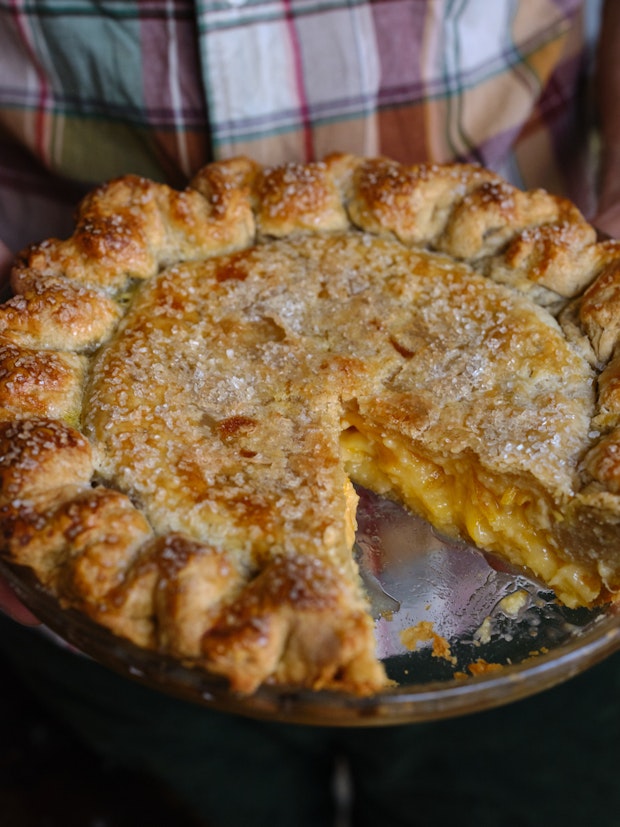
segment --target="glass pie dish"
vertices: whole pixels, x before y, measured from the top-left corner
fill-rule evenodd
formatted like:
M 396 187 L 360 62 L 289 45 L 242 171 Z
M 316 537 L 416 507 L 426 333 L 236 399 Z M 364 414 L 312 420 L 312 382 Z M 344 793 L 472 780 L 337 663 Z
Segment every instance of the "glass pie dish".
M 105 666 L 154 689 L 224 711 L 273 720 L 329 726 L 366 726 L 429 721 L 491 708 L 538 693 L 575 676 L 620 648 L 620 616 L 614 603 L 591 609 L 570 610 L 560 604 L 550 590 L 525 573 L 478 549 L 438 536 L 428 524 L 390 501 L 360 489 L 356 554 L 374 616 L 378 652 L 394 685 L 376 696 L 358 697 L 332 692 L 291 691 L 266 685 L 250 696 L 234 695 L 222 679 L 153 652 L 143 650 L 105 630 L 76 611 L 63 609 L 26 570 L 2 561 L 0 570 L 27 606 L 44 622 L 50 631 Z

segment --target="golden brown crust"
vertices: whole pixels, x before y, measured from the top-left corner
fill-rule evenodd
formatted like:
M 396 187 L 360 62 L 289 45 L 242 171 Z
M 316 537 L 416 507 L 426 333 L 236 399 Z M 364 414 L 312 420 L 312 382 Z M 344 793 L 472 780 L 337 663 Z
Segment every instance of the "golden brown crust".
M 41 349 L 81 351 L 94 347 L 102 342 L 120 318 L 121 311 L 117 304 L 100 292 L 86 289 L 64 279 L 51 277 L 41 277 L 36 272 L 26 271 L 21 273 L 19 294 L 0 306 L 0 336 L 24 347 L 33 347 Z
M 94 469 L 93 450 L 88 440 L 77 431 L 53 419 L 30 418 L 0 423 L 0 503 L 4 504 L 17 500 L 27 500 L 70 485 L 84 485 L 90 482 Z
M 85 360 L 79 354 L 21 347 L 0 337 L 0 413 L 0 419 L 12 419 L 20 415 L 35 416 L 47 416 L 60 419 L 72 420 L 78 412 L 84 378 Z
M 140 548 L 133 546 L 131 555 L 123 554 L 119 559 L 121 564 L 114 573 L 115 579 L 105 583 L 98 603 L 94 606 L 90 590 L 80 593 L 88 598 L 87 610 L 90 615 L 116 633 L 128 638 L 138 645 L 149 647 L 185 660 L 197 661 L 200 657 L 202 636 L 215 624 L 223 600 L 245 583 L 233 560 L 229 556 L 179 534 L 172 533 L 162 537 L 150 539 L 143 533 Z
M 356 498 L 348 474 L 401 497 L 441 526 L 531 566 L 570 603 L 589 603 L 620 589 L 620 556 L 615 553 L 620 515 L 618 302 L 618 243 L 600 241 L 572 204 L 541 191 L 522 193 L 492 173 L 473 165 L 420 166 L 335 154 L 318 163 L 264 168 L 243 157 L 204 167 L 183 192 L 131 175 L 96 188 L 79 206 L 74 235 L 34 246 L 21 255 L 11 277 L 16 296 L 0 307 L 0 514 L 6 555 L 31 568 L 53 593 L 121 636 L 226 676 L 237 691 L 252 692 L 264 682 L 372 693 L 388 683 L 374 655 L 373 627 L 351 555 Z M 451 506 L 443 523 L 431 483 L 410 487 L 410 480 L 445 480 Z
M 567 299 L 575 295 L 591 281 L 599 265 L 599 251 L 604 248 L 596 244 L 596 232 L 581 216 L 576 208 L 557 198 L 557 214 L 550 216 L 551 220 L 526 226 L 508 245 L 490 274 L 495 278 L 507 282 L 525 274 L 528 280 Z
M 317 689 L 342 686 L 350 682 L 360 694 L 372 691 L 385 682 L 383 671 L 372 657 L 367 645 L 372 623 L 357 589 L 326 562 L 317 557 L 286 555 L 274 558 L 228 607 L 202 640 L 202 651 L 209 669 L 226 675 L 243 692 L 252 692 L 268 677 L 273 682 L 288 685 L 305 685 Z
M 406 245 L 436 246 L 446 230 L 453 210 L 473 189 L 489 182 L 502 183 L 498 176 L 477 166 L 453 164 L 449 165 L 425 165 L 406 167 L 387 159 L 367 159 L 355 165 L 348 195 L 348 207 L 352 222 L 363 230 L 376 234 L 392 234 Z
M 143 517 L 123 494 L 103 488 L 89 489 L 74 492 L 68 499 L 45 510 L 40 509 L 34 518 L 35 531 L 21 531 L 19 553 L 21 561 L 39 571 L 47 569 L 45 584 L 71 605 L 76 606 L 92 614 L 96 612 L 111 589 L 118 585 L 138 548 L 152 533 Z
M 598 377 L 598 410 L 593 424 L 602 431 L 606 431 L 616 426 L 620 420 L 620 356 L 614 356 Z
M 148 279 L 167 263 L 197 259 L 246 245 L 254 232 L 253 219 L 249 201 L 249 188 L 245 184 L 235 190 L 238 181 L 243 181 L 250 163 L 238 162 L 240 169 L 228 170 L 225 163 L 218 168 L 219 174 L 211 174 L 208 188 L 204 176 L 197 179 L 207 196 L 192 187 L 181 192 L 136 176 L 128 176 L 109 182 L 88 195 L 80 204 L 76 229 L 68 240 L 48 240 L 21 254 L 19 269 L 26 268 L 46 276 L 62 276 L 85 286 L 115 290 L 124 288 L 129 279 Z M 21 279 L 18 271 L 14 280 Z
M 341 200 L 341 195 L 328 164 L 323 162 L 303 165 L 291 163 L 282 166 L 264 170 L 257 179 L 255 193 L 258 230 L 262 235 L 280 237 L 299 231 L 317 232 L 342 230 L 347 228 L 349 224 L 347 215 Z
M 612 356 L 620 338 L 620 260 L 614 260 L 607 266 L 592 285 L 588 288 L 579 304 L 579 319 L 583 328 L 588 336 L 598 359 L 601 364 L 608 362 Z

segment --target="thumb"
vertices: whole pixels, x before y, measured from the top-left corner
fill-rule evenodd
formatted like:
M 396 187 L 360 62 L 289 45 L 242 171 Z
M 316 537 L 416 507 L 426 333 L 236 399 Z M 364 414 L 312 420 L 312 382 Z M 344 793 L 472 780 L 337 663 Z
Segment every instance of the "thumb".
M 7 583 L 0 576 L 0 610 L 16 621 L 25 625 L 32 626 L 38 625 L 40 621 L 23 605 Z
M 4 300 L 9 290 L 9 277 L 14 256 L 10 249 L 0 239 L 0 301 Z

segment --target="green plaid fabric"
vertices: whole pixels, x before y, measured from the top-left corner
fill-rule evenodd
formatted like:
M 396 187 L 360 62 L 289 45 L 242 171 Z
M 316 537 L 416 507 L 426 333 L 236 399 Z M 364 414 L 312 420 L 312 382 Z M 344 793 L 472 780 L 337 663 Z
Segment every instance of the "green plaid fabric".
M 68 227 L 68 206 L 85 187 L 128 170 L 180 185 L 207 160 L 245 152 L 263 163 L 313 159 L 335 150 L 389 155 L 403 161 L 478 160 L 523 186 L 544 186 L 580 200 L 584 169 L 579 158 L 583 131 L 576 128 L 575 93 L 584 65 L 580 22 L 583 0 L 349 0 L 143 0 L 134 3 L 123 0 L 0 0 L 0 236 L 14 246 Z

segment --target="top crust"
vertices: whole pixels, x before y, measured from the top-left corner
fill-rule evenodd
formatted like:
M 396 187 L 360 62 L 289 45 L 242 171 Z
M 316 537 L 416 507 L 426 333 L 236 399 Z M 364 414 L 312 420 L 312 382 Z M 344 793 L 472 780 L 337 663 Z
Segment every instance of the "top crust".
M 601 241 L 572 204 L 542 191 L 521 192 L 489 171 L 473 165 L 415 166 L 338 154 L 316 163 L 264 168 L 244 158 L 208 165 L 182 193 L 132 175 L 104 184 L 82 201 L 72 237 L 48 240 L 21 253 L 12 273 L 13 298 L 0 307 L 0 503 L 5 555 L 31 568 L 60 599 L 135 642 L 219 672 L 240 692 L 251 692 L 265 682 L 372 694 L 388 684 L 374 653 L 373 627 L 352 559 L 356 497 L 348 475 L 363 483 L 369 467 L 351 448 L 362 435 L 385 491 L 408 498 L 406 475 L 466 476 L 474 467 L 484 520 L 473 528 L 462 504 L 443 527 L 504 553 L 494 526 L 503 512 L 545 536 L 540 574 L 572 603 L 606 599 L 620 587 L 620 557 L 610 545 L 620 518 L 618 299 L 620 295 L 620 245 Z

